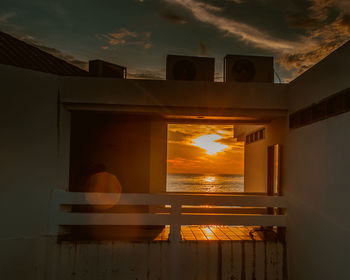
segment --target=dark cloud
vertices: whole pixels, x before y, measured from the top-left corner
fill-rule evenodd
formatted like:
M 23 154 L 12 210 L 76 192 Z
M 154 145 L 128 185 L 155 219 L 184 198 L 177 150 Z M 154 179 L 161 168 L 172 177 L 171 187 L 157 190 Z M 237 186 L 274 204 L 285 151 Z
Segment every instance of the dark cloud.
M 187 23 L 187 20 L 181 15 L 173 10 L 166 8 L 164 9 L 162 9 L 159 11 L 159 15 L 164 19 L 169 22 L 177 24 L 183 24 Z
M 234 129 L 233 125 L 224 125 L 226 126 L 222 126 L 220 129 L 220 130 L 225 131 L 232 133 L 233 133 L 233 127 Z
M 66 54 L 62 52 L 57 49 L 41 45 L 35 45 L 42 50 L 47 52 L 57 57 L 85 70 L 88 70 L 88 62 L 79 60 L 72 56 L 73 55 Z
M 204 156 L 205 158 L 206 154 L 206 150 L 202 148 L 192 145 L 185 144 L 181 143 L 171 143 L 171 146 L 169 143 L 168 150 L 168 159 L 176 159 L 180 158 L 194 161 L 199 159 Z
M 181 143 L 190 145 L 194 145 L 194 140 L 201 136 L 206 135 L 215 134 L 221 136 L 222 138 L 214 142 L 222 143 L 220 141 L 226 138 L 232 138 L 233 132 L 233 125 L 215 125 L 181 124 L 168 124 L 168 140 L 174 143 Z
M 192 136 L 194 135 L 187 133 L 181 132 L 177 130 L 169 130 L 168 133 L 168 139 L 169 141 L 182 142 L 186 141 L 194 137 Z
M 130 79 L 141 79 L 160 80 L 164 80 L 165 78 L 165 76 L 164 71 L 158 70 L 139 69 L 128 69 L 127 78 Z
M 225 137 L 227 138 L 222 138 L 215 141 L 216 142 L 229 146 L 230 146 L 237 143 L 237 140 L 235 138 L 231 137 Z
M 350 34 L 350 14 L 345 14 L 347 15 L 344 15 L 338 19 L 338 24 L 344 31 L 345 32 L 348 34 Z
M 236 138 L 230 137 L 227 137 L 216 140 L 215 142 L 221 143 L 221 144 L 229 146 L 232 149 L 238 150 L 242 150 L 242 149 L 244 146 L 243 142 L 238 142 Z
M 228 5 L 222 5 L 220 1 L 188 0 L 184 1 L 180 0 L 163 0 L 177 6 L 181 6 L 192 13 L 194 18 L 203 23 L 210 25 L 220 31 L 227 37 L 234 37 L 242 41 L 249 47 L 254 47 L 270 51 L 275 55 L 281 67 L 291 72 L 295 76 L 301 73 L 318 62 L 330 53 L 350 39 L 349 28 L 350 0 L 320 0 L 294 1 L 296 5 L 288 5 L 286 20 L 289 25 L 291 33 L 298 34 L 294 39 L 289 39 L 293 36 L 284 35 L 275 33 L 257 24 L 249 24 L 249 20 L 237 17 L 233 17 L 226 13 Z M 200 47 L 202 55 L 208 52 L 204 45 Z M 279 8 L 281 14 L 286 10 Z M 271 20 L 276 26 L 277 21 Z
M 16 14 L 12 12 L 11 13 L 7 12 L 8 13 L 3 12 L 1 13 L 0 14 L 0 25 L 8 25 L 9 23 L 9 19 L 12 19 Z
M 13 36 L 29 44 L 42 50 L 43 51 L 48 53 L 58 58 L 66 61 L 82 69 L 87 70 L 88 68 L 88 62 L 77 59 L 71 55 L 64 53 L 59 50 L 55 48 L 46 46 L 39 42 L 32 36 L 27 34 L 25 35 L 18 35 L 23 32 L 18 31 L 18 28 L 14 24 L 9 22 L 9 20 L 15 17 L 16 13 L 13 12 L 9 13 L 0 13 L 0 26 L 8 28 L 5 28 L 9 30 L 13 29 L 9 33 Z
M 288 14 L 286 17 L 286 19 L 288 23 L 291 28 L 295 28 L 304 30 L 308 30 L 316 28 L 320 28 L 322 25 L 318 19 L 312 18 L 306 18 L 302 16 L 304 15 L 298 14 Z
M 228 15 L 224 15 L 225 9 L 226 7 L 216 5 L 207 1 L 193 0 L 181 1 L 183 0 L 163 0 L 166 2 L 183 8 L 187 11 L 191 12 L 194 18 L 200 22 L 204 23 L 213 27 L 220 31 L 225 37 L 233 37 L 252 47 L 274 51 L 287 51 L 302 47 L 304 43 L 281 39 L 281 38 L 272 35 L 259 27 L 258 28 L 252 25 L 247 24 L 245 21 L 241 21 Z
M 40 49 L 45 52 L 49 53 L 54 56 L 65 61 L 85 70 L 88 70 L 88 62 L 77 59 L 73 56 L 68 54 L 66 54 L 55 48 L 46 46 L 36 41 L 32 36 L 26 35 L 27 36 L 22 36 L 20 39 L 31 45 L 32 45 Z
M 294 71 L 295 75 L 301 74 L 302 73 L 324 58 L 329 54 L 338 48 L 350 39 L 350 5 L 345 3 L 350 3 L 340 0 L 312 0 L 306 14 L 302 13 L 287 16 L 286 19 L 292 27 L 300 29 L 304 31 L 307 39 L 313 42 L 311 46 L 301 49 L 297 49 L 293 52 L 288 52 L 284 53 L 278 57 L 277 62 L 283 67 L 288 70 Z
M 109 46 L 102 46 L 102 49 L 106 50 L 107 49 L 111 46 L 122 45 L 128 46 L 133 45 L 139 45 L 147 49 L 151 48 L 152 44 L 150 40 L 152 33 L 153 32 L 137 32 L 131 31 L 125 28 L 121 28 L 118 32 L 99 35 L 98 34 L 97 38 L 105 40 L 108 42 Z
M 343 42 L 332 41 L 330 42 L 322 43 L 315 48 L 307 52 L 303 52 L 288 54 L 286 54 L 279 58 L 278 62 L 282 65 L 288 70 L 292 70 L 295 69 L 297 74 L 301 74 L 302 73 L 321 60 L 334 50 L 341 46 Z

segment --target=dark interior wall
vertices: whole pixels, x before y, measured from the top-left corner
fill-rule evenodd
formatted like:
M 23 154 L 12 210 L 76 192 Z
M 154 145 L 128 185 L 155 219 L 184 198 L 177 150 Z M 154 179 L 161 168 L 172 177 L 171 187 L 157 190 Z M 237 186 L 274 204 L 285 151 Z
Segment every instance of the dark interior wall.
M 84 185 L 89 176 L 104 167 L 106 171 L 112 173 L 117 176 L 122 186 L 122 192 L 149 192 L 150 148 L 150 119 L 140 116 L 130 116 L 76 111 L 78 112 L 72 112 L 71 119 L 70 171 L 70 191 L 84 191 Z

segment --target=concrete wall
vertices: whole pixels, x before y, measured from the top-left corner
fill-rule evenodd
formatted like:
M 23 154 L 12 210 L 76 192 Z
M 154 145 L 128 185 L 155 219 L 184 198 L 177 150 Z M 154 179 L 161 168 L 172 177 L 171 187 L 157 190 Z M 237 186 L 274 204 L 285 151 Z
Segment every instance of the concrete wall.
M 160 119 L 151 119 L 151 127 L 150 150 L 150 163 L 149 186 L 149 191 L 152 193 L 166 192 L 167 156 L 167 121 Z
M 65 78 L 60 90 L 61 94 L 60 99 L 67 107 L 76 110 L 88 110 L 145 113 L 161 115 L 169 118 L 179 116 L 209 116 L 246 118 L 260 121 L 286 115 L 287 109 L 287 86 L 283 84 L 261 83 L 223 83 L 188 81 L 164 81 L 132 80 L 97 78 L 78 78 Z
M 0 75 L 2 99 L 1 121 L 1 183 L 0 210 L 3 216 L 0 234 L 0 275 L 5 279 L 45 279 L 45 272 L 48 240 L 45 236 L 47 232 L 50 195 L 51 189 L 65 186 L 60 185 L 62 172 L 59 166 L 60 159 L 61 136 L 59 132 L 58 92 L 61 91 L 61 101 L 68 105 L 86 103 L 92 105 L 91 109 L 96 110 L 95 104 L 118 106 L 129 110 L 128 106 L 151 107 L 162 108 L 162 113 L 173 114 L 172 105 L 183 109 L 175 112 L 193 114 L 192 107 L 197 106 L 209 114 L 207 107 L 214 108 L 216 114 L 220 108 L 225 115 L 243 115 L 250 110 L 250 115 L 263 117 L 266 109 L 270 115 L 275 111 L 279 114 L 288 108 L 292 112 L 350 86 L 349 78 L 350 60 L 350 45 L 347 44 L 298 78 L 289 85 L 289 106 L 286 101 L 286 85 L 252 84 L 230 85 L 201 83 L 154 81 L 122 81 L 101 79 L 63 78 L 8 66 L 0 65 Z M 282 184 L 288 200 L 288 243 L 290 279 L 350 279 L 350 268 L 348 264 L 350 257 L 350 221 L 348 213 L 349 183 L 350 149 L 349 112 L 298 129 L 287 131 L 286 142 L 282 136 L 271 137 L 279 140 L 268 143 L 281 142 L 284 147 Z M 147 157 L 146 165 L 155 166 L 164 153 Z M 277 125 L 275 132 L 285 131 L 287 125 Z M 149 144 L 152 150 L 158 143 L 151 136 Z M 155 135 L 153 129 L 152 124 L 148 126 L 149 135 Z M 148 177 L 148 182 L 154 182 L 155 172 Z M 160 185 L 157 181 L 153 190 L 158 190 Z
M 2 221 L 0 233 L 0 278 L 7 279 L 47 279 L 47 255 L 50 251 L 51 241 L 47 237 L 49 222 L 51 190 L 58 188 L 67 189 L 69 178 L 69 152 L 70 114 L 63 106 L 59 106 L 59 89 L 63 78 L 51 75 L 4 65 L 0 65 L 1 103 L 2 107 L 0 120 L 2 132 L 0 140 L 1 168 L 1 183 L 0 210 L 2 214 Z M 165 159 L 162 167 L 159 162 L 162 158 L 166 158 L 166 125 L 158 121 L 144 121 L 139 119 L 135 121 L 129 121 L 129 127 L 124 123 L 124 132 L 128 132 L 128 136 L 123 138 L 124 146 L 135 146 L 130 157 L 130 151 L 120 151 L 124 159 L 133 158 L 139 160 L 130 162 L 123 161 L 126 169 L 135 170 L 143 170 L 141 176 L 132 176 L 133 182 L 125 185 L 125 190 L 139 186 L 143 187 L 142 191 L 148 191 L 151 183 L 154 192 L 161 191 L 160 186 L 165 187 Z M 155 170 L 151 175 L 149 171 L 150 166 L 155 167 L 161 176 L 156 177 Z M 110 147 L 116 147 L 116 143 L 109 139 Z M 112 157 L 105 153 L 108 160 Z M 164 169 L 162 178 L 162 168 Z
M 267 152 L 266 143 L 266 138 L 252 143 L 245 144 L 244 149 L 244 192 L 266 192 L 266 156 Z M 242 141 L 246 141 L 246 135 L 250 134 L 264 127 L 264 125 L 236 125 L 234 128 L 235 137 Z
M 245 140 L 245 136 L 262 128 L 265 127 L 265 138 L 249 144 L 245 144 L 244 165 L 244 190 L 247 192 L 267 192 L 267 147 L 277 144 L 281 145 L 282 149 L 282 156 L 283 154 L 283 147 L 285 142 L 286 128 L 286 118 L 277 118 L 262 126 L 251 125 L 235 126 L 235 136 Z
M 49 279 L 56 280 L 66 279 L 103 280 L 121 279 L 158 280 L 165 280 L 170 279 L 171 262 L 170 243 L 166 242 L 140 242 L 136 243 L 126 242 L 105 242 L 103 243 L 87 243 L 83 244 L 65 243 L 57 244 L 52 257 L 52 272 Z M 283 243 L 271 241 L 262 242 L 244 241 L 222 242 L 210 241 L 208 242 L 182 242 L 179 246 L 181 258 L 180 263 L 179 279 L 187 280 L 218 279 L 245 279 L 268 280 L 284 280 L 284 250 Z
M 350 113 L 346 113 L 304 127 L 288 131 L 283 185 L 288 199 L 288 243 L 290 279 L 350 279 L 350 268 L 349 264 L 350 254 L 350 224 L 348 204 L 350 195 L 349 180 L 350 152 Z M 350 86 L 349 74 L 350 64 L 350 44 L 347 44 L 292 82 L 290 86 L 290 111 L 292 112 L 310 104 Z
M 49 218 L 48 211 L 51 190 L 58 187 L 57 172 L 58 148 L 57 118 L 58 80 L 55 76 L 3 65 L 0 65 L 1 104 L 0 123 L 1 130 L 0 145 L 1 165 L 0 169 L 1 179 L 0 211 L 1 215 L 0 238 L 0 279 L 45 279 L 46 239 Z
M 103 104 L 116 105 L 159 106 L 168 107 L 167 110 L 171 107 L 186 107 L 219 108 L 222 110 L 227 108 L 246 109 L 252 109 L 287 110 L 287 84 L 259 83 L 222 83 L 191 81 L 168 81 L 146 80 L 113 79 L 103 78 L 82 78 L 72 77 L 70 78 L 65 78 L 61 88 L 61 101 L 68 103 Z
M 266 139 L 263 139 L 256 142 L 245 145 L 244 166 L 244 192 L 266 192 L 267 164 L 267 148 Z
M 138 192 L 142 193 L 149 192 L 151 153 L 151 119 L 144 116 L 132 116 L 85 112 L 72 112 L 71 121 L 71 145 L 70 149 L 71 153 L 70 168 L 70 189 L 77 191 L 84 191 L 85 184 L 88 177 L 94 173 L 94 166 L 103 165 L 107 171 L 115 175 L 119 180 L 121 184 L 123 192 Z

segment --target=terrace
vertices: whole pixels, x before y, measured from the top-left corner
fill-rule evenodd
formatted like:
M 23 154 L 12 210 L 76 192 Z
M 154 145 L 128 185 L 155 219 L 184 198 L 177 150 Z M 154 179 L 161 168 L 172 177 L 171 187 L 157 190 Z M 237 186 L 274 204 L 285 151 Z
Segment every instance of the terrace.
M 109 264 L 104 267 L 112 275 L 121 279 L 135 278 L 159 278 L 186 279 L 217 278 L 221 279 L 260 276 L 267 274 L 272 279 L 284 279 L 286 274 L 285 214 L 286 204 L 285 198 L 274 192 L 274 181 L 270 177 L 270 187 L 266 188 L 266 178 L 262 176 L 255 182 L 247 180 L 250 189 L 243 193 L 166 193 L 167 124 L 236 124 L 240 141 L 245 140 L 245 135 L 258 127 L 265 127 L 268 141 L 277 141 L 273 133 L 277 128 L 274 120 L 284 118 L 286 113 L 283 97 L 283 85 L 257 84 L 228 84 L 224 87 L 219 83 L 165 81 L 147 81 L 95 79 L 85 78 L 83 84 L 79 78 L 66 78 L 60 87 L 60 171 L 61 185 L 68 187 L 53 191 L 51 200 L 50 231 L 53 242 L 53 251 L 50 262 L 55 266 L 54 271 L 81 276 L 85 274 L 94 275 L 94 268 L 85 264 L 104 260 Z M 92 162 L 101 163 L 120 180 L 122 189 L 106 193 L 88 190 L 81 185 L 82 174 L 90 174 L 82 168 Z M 125 253 L 125 259 L 119 264 L 111 263 L 110 255 L 122 260 Z M 250 178 L 255 167 L 251 165 L 246 170 Z M 261 157 L 258 162 L 267 162 L 267 158 Z M 186 92 L 191 92 L 191 99 L 186 98 Z M 62 257 L 72 260 L 68 265 Z M 265 98 L 260 98 L 262 92 L 266 93 Z M 264 139 L 265 145 L 259 149 L 268 149 Z M 185 274 L 183 267 L 188 267 Z M 139 261 L 133 260 L 134 255 Z M 264 165 L 260 169 L 268 168 Z M 54 279 L 61 277 L 54 275 Z
M 21 68 L 18 64 L 0 65 L 4 99 L 2 148 L 2 176 L 3 192 L 1 204 L 4 216 L 1 234 L 1 275 L 7 279 L 170 279 L 314 279 L 348 279 L 350 274 L 348 262 L 349 219 L 347 209 L 349 194 L 348 181 L 349 151 L 348 76 L 350 47 L 349 42 L 288 85 L 257 83 L 233 83 L 123 80 L 85 77 L 64 77 L 49 69 L 44 73 Z M 235 136 L 246 142 L 245 194 L 166 194 L 166 129 L 168 122 L 190 122 L 197 123 L 235 123 Z M 76 188 L 75 181 L 80 176 L 73 171 L 82 164 L 77 159 L 87 154 L 96 159 L 115 160 L 117 168 L 126 172 L 120 176 L 123 186 L 123 193 L 92 193 Z M 275 144 L 281 144 L 282 185 L 286 191 L 275 194 L 273 172 L 268 167 L 275 150 Z M 134 125 L 142 128 L 133 137 L 122 138 L 120 133 L 109 133 L 122 124 L 126 128 Z M 90 125 L 93 135 L 102 136 L 94 142 L 82 132 Z M 123 239 L 122 228 L 139 233 L 129 240 Z M 131 155 L 126 148 L 131 141 L 136 142 L 137 152 Z M 322 114 L 308 114 L 321 104 Z M 136 210 L 116 212 L 110 210 L 124 207 Z M 118 139 L 124 139 L 124 147 L 118 148 L 115 144 Z M 83 153 L 89 139 L 92 153 Z M 103 133 L 95 133 L 98 127 L 104 127 Z M 38 60 L 40 56 L 21 56 Z M 114 206 L 108 209 L 101 209 L 101 205 Z M 82 237 L 80 229 L 89 234 Z M 2 53 L 8 55 L 17 53 L 10 51 Z M 253 240 L 250 231 L 256 229 L 264 231 L 252 232 Z M 287 231 L 287 241 L 282 239 Z M 110 123 L 111 127 L 99 125 Z
M 62 262 L 62 254 L 70 259 L 74 259 L 75 266 L 69 265 L 70 272 L 80 274 L 77 264 L 81 262 L 80 248 L 87 246 L 92 248 L 100 243 L 115 255 L 119 255 L 123 248 L 128 247 L 131 254 L 136 256 L 145 254 L 145 244 L 152 250 L 159 250 L 169 262 L 165 267 L 153 254 L 139 260 L 139 265 L 135 267 L 123 268 L 117 273 L 111 274 L 121 277 L 132 274 L 141 275 L 147 270 L 153 280 L 159 273 L 159 267 L 155 263 L 163 266 L 163 275 L 171 275 L 172 279 L 192 279 L 193 275 L 201 274 L 198 267 L 188 267 L 185 275 L 182 267 L 187 265 L 182 261 L 190 257 L 186 254 L 193 255 L 194 259 L 202 258 L 203 263 L 216 258 L 215 266 L 209 274 L 220 274 L 221 279 L 231 277 L 240 270 L 241 275 L 264 275 L 268 272 L 271 277 L 283 279 L 286 269 L 284 230 L 286 224 L 285 217 L 282 210 L 286 208 L 285 198 L 278 196 L 255 195 L 181 194 L 127 194 L 66 192 L 61 190 L 55 190 L 52 197 L 51 235 L 59 237 L 54 262 L 59 266 Z M 140 205 L 147 206 L 152 210 L 148 213 L 117 213 L 113 211 L 76 212 L 72 211 L 73 206 L 99 206 L 124 205 L 131 206 Z M 103 250 L 98 250 L 97 256 L 89 251 L 84 258 L 90 262 L 99 258 L 109 258 Z M 208 241 L 215 250 L 204 251 L 202 256 L 198 256 L 198 250 L 206 250 Z M 73 243 L 79 249 L 70 249 Z M 106 268 L 111 271 L 113 265 Z M 151 257 L 153 264 L 148 263 Z M 91 267 L 85 269 L 91 272 Z
M 265 188 L 266 181 L 262 178 L 257 191 L 246 193 L 207 194 L 171 193 L 166 191 L 167 161 L 167 132 L 169 124 L 226 124 L 242 126 L 243 130 L 238 132 L 242 140 L 249 131 L 243 127 L 266 126 L 267 136 L 271 135 L 269 128 L 277 118 L 285 118 L 287 113 L 286 85 L 267 83 L 221 83 L 202 81 L 161 81 L 114 79 L 90 77 L 84 72 L 84 77 L 60 77 L 6 66 L 2 66 L 7 88 L 14 92 L 11 98 L 20 98 L 24 104 L 32 104 L 21 109 L 34 127 L 19 124 L 20 132 L 35 138 L 31 143 L 39 147 L 31 149 L 38 160 L 38 153 L 47 159 L 29 169 L 33 161 L 17 160 L 24 164 L 29 178 L 40 170 L 40 178 L 31 182 L 33 186 L 39 184 L 40 191 L 36 192 L 36 207 L 27 223 L 42 228 L 38 238 L 45 251 L 44 265 L 45 279 L 81 278 L 86 279 L 147 279 L 258 278 L 264 276 L 281 279 L 286 275 L 286 253 L 284 235 L 286 224 L 284 213 L 286 202 L 284 197 L 275 196 Z M 98 171 L 91 172 L 91 167 L 101 163 L 109 173 L 119 178 L 122 189 L 93 191 L 84 185 L 87 178 Z M 28 88 L 36 103 L 26 101 Z M 17 76 L 24 77 L 22 83 L 15 82 Z M 50 213 L 47 221 L 41 216 Z M 28 205 L 28 201 L 21 201 L 21 205 Z M 30 226 L 19 229 L 26 232 Z M 47 181 L 41 179 L 48 173 Z M 25 197 L 21 188 L 21 199 Z

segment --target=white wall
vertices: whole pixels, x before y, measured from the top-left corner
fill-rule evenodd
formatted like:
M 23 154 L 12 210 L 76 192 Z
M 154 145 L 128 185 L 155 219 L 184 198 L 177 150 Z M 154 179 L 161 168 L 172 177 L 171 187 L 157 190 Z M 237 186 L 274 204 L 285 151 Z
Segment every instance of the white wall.
M 289 101 L 288 104 L 288 111 L 293 112 L 299 109 L 328 96 L 344 89 L 350 86 L 349 81 L 350 51 L 350 42 L 341 47 L 323 60 L 307 71 L 290 83 L 289 90 L 290 92 L 288 96 Z
M 233 85 L 177 82 L 125 81 L 98 79 L 64 78 L 62 83 L 56 76 L 0 65 L 1 105 L 1 182 L 0 210 L 2 214 L 2 221 L 0 233 L 0 275 L 5 279 L 44 279 L 44 272 L 49 199 L 51 189 L 58 187 L 57 182 L 61 181 L 57 173 L 58 147 L 57 94 L 60 87 L 63 101 L 75 103 L 83 102 L 116 105 L 160 106 L 165 105 L 190 107 L 195 104 L 204 109 L 208 106 L 215 108 L 225 108 L 225 113 L 231 114 L 230 108 L 243 115 L 247 107 L 257 116 L 260 109 L 283 111 L 287 108 L 286 103 L 285 85 L 252 84 Z M 349 180 L 350 152 L 350 112 L 311 125 L 288 131 L 285 144 L 282 136 L 280 141 L 284 144 L 283 177 L 283 185 L 289 203 L 288 210 L 288 243 L 290 280 L 307 279 L 349 279 L 350 238 L 349 199 L 350 195 Z M 289 110 L 292 112 L 350 86 L 349 72 L 350 66 L 350 44 L 347 44 L 291 83 L 289 87 Z
M 57 108 L 58 80 L 55 76 L 3 65 L 0 65 L 1 109 L 0 125 L 1 129 L 0 145 L 1 165 L 1 181 L 0 210 L 1 215 L 0 238 L 0 279 L 44 279 L 45 251 L 46 240 L 45 236 L 48 224 L 48 210 L 50 194 L 50 190 L 56 187 L 57 177 Z
M 63 79 L 55 76 L 9 66 L 0 65 L 0 80 L 2 97 L 1 124 L 2 133 L 0 149 L 1 159 L 1 181 L 0 212 L 2 216 L 2 221 L 0 233 L 0 279 L 48 279 L 51 273 L 50 258 L 56 239 L 47 237 L 49 222 L 49 210 L 51 189 L 67 187 L 60 184 L 66 180 L 67 175 L 62 166 L 62 162 L 67 162 L 67 155 L 61 154 L 69 150 L 66 144 L 59 141 L 68 140 L 59 129 L 66 126 L 60 123 L 59 119 L 65 119 L 58 112 L 58 97 L 59 89 Z M 154 148 L 159 145 L 166 147 L 166 124 L 153 122 L 152 126 L 153 132 L 151 142 L 151 152 L 153 150 L 150 161 L 151 166 L 163 169 L 166 165 L 159 165 L 159 159 L 166 155 L 163 151 L 159 153 L 154 153 Z M 159 191 L 160 182 L 162 178 L 155 178 L 156 174 L 151 172 L 151 183 L 154 182 L 152 191 Z M 218 261 L 210 258 L 207 268 L 212 265 L 216 266 Z M 205 251 L 208 244 L 202 244 Z M 97 97 L 99 93 L 97 89 L 94 93 Z M 252 255 L 253 246 L 249 246 Z M 274 260 L 271 265 L 278 264 Z M 191 266 L 190 260 L 186 265 Z M 230 265 L 229 260 L 226 265 Z
M 58 114 L 59 89 L 63 78 L 51 75 L 4 65 L 0 65 L 1 104 L 2 106 L 0 119 L 1 129 L 0 145 L 1 163 L 1 183 L 0 210 L 2 221 L 0 228 L 0 279 L 47 279 L 47 275 L 50 261 L 47 257 L 54 246 L 55 240 L 48 237 L 49 218 L 51 191 L 56 188 L 68 189 L 67 178 L 69 166 L 69 144 L 61 142 L 69 140 L 69 118 L 62 111 Z M 152 191 L 157 192 L 165 188 L 166 156 L 166 122 L 152 121 L 152 128 L 150 164 L 154 170 L 150 175 Z M 63 124 L 59 122 L 65 119 L 67 123 Z
M 235 126 L 235 136 L 245 140 L 245 136 L 262 128 L 265 127 L 265 138 L 249 144 L 245 144 L 244 165 L 244 190 L 247 192 L 267 192 L 267 147 L 273 145 L 280 144 L 282 148 L 282 154 L 285 140 L 286 128 L 286 118 L 277 118 L 268 123 L 263 126 L 247 125 L 239 126 Z
M 285 115 L 287 108 L 287 86 L 283 84 L 261 83 L 223 83 L 188 81 L 165 81 L 131 80 L 99 78 L 81 78 L 74 77 L 65 79 L 60 89 L 62 102 L 66 103 L 75 108 L 98 110 L 139 111 L 169 115 L 200 115 L 237 116 L 241 117 L 246 116 L 261 118 L 261 119 Z
M 350 234 L 349 202 L 350 194 L 349 182 L 350 152 L 350 113 L 346 113 L 304 127 L 288 131 L 286 154 L 284 164 L 284 178 L 283 182 L 288 200 L 288 250 L 290 279 L 294 280 L 305 279 L 311 280 L 334 279 L 350 279 L 350 244 L 349 240 Z M 301 108 L 350 86 L 349 72 L 350 66 L 350 43 L 341 48 L 291 83 L 290 88 L 290 112 Z
M 244 192 L 266 192 L 267 168 L 267 148 L 266 139 L 264 139 L 245 145 L 244 166 Z

